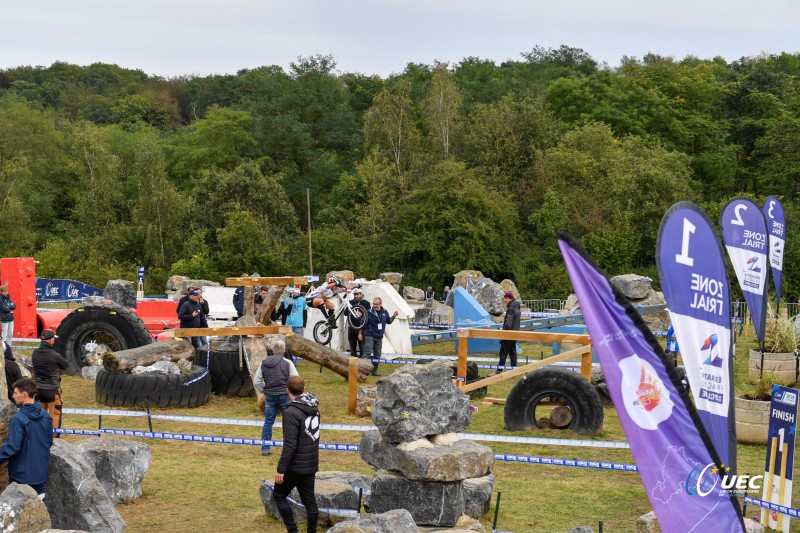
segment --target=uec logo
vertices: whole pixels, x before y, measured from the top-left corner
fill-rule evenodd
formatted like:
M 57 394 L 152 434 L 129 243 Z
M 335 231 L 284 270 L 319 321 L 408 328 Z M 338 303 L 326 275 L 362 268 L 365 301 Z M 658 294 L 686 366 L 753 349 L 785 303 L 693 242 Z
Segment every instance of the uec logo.
M 717 468 L 712 462 L 706 465 L 698 465 L 692 470 L 687 478 L 686 486 L 686 490 L 689 495 L 704 497 L 712 493 L 712 492 L 721 480 L 720 490 L 730 493 L 737 492 L 759 492 L 761 488 L 764 476 L 759 474 L 755 476 L 728 474 L 730 467 L 725 468 L 724 463 L 721 469 Z M 720 470 L 726 472 L 721 479 L 718 475 Z

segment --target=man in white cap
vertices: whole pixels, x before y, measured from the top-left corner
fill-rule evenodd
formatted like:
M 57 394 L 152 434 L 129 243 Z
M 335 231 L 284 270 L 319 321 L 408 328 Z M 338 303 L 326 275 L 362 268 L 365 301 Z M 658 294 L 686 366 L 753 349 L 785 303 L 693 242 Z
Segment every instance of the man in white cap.
M 366 326 L 366 320 L 363 327 L 359 329 L 349 327 L 348 332 L 348 338 L 350 349 L 350 355 L 354 357 L 364 357 L 364 340 L 363 335 L 360 335 Z M 363 294 L 360 287 L 357 287 L 352 291 L 353 297 L 352 305 L 362 307 L 366 316 L 370 309 L 370 304 L 363 298 Z M 346 308 L 344 312 L 348 317 L 350 313 L 348 309 Z

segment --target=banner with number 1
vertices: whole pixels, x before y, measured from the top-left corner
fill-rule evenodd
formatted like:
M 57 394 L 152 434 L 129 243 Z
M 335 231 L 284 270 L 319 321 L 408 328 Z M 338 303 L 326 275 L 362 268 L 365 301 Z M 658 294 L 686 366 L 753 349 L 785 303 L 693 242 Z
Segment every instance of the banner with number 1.
M 681 202 L 672 206 L 663 217 L 658 235 L 656 259 L 664 295 L 681 352 L 695 405 L 701 420 L 723 462 L 735 473 L 736 467 L 736 440 L 733 393 L 733 364 L 731 336 L 730 292 L 722 246 L 709 218 L 700 207 L 690 202 Z

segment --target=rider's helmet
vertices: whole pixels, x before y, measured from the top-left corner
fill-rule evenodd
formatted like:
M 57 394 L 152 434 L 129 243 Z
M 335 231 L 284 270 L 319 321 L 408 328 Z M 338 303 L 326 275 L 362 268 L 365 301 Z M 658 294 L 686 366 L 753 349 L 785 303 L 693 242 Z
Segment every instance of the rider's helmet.
M 340 285 L 340 282 L 338 278 L 334 277 L 330 277 L 327 282 L 328 284 L 332 283 L 338 285 Z

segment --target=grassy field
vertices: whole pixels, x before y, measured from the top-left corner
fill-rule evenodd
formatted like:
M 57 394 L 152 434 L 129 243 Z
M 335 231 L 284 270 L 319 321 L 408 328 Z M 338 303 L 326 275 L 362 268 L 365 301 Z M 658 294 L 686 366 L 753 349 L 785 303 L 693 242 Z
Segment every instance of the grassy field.
M 131 531 L 285 531 L 284 526 L 265 515 L 257 490 L 262 479 L 273 480 L 279 454 L 261 458 L 259 447 L 141 439 L 151 447 L 153 458 L 150 469 L 143 483 L 143 495 L 138 501 L 117 506 Z M 636 518 L 649 511 L 650 506 L 636 473 L 600 471 L 554 466 L 495 462 L 494 471 L 497 479 L 494 491 L 503 491 L 498 529 L 517 532 L 560 532 L 579 525 L 589 525 L 597 530 L 598 522 L 603 521 L 605 531 L 632 531 Z M 368 424 L 369 420 L 346 416 L 347 383 L 342 377 L 303 361 L 298 370 L 307 382 L 307 389 L 319 396 L 323 423 L 345 423 Z M 580 447 L 540 446 L 490 443 L 495 452 L 575 459 L 598 460 L 633 463 L 630 451 Z M 260 420 L 261 416 L 253 399 L 212 397 L 210 403 L 199 409 L 175 409 L 152 412 Z M 553 430 L 540 430 L 514 433 L 503 430 L 503 405 L 484 406 L 477 400 L 472 403 L 480 408 L 467 432 L 559 438 L 578 438 L 572 433 Z M 154 430 L 226 436 L 260 437 L 260 428 L 176 423 L 155 420 Z M 79 378 L 64 377 L 64 407 L 99 408 L 94 399 L 94 383 Z M 321 470 L 350 470 L 369 474 L 372 470 L 355 452 L 321 452 Z M 739 472 L 755 474 L 763 472 L 765 447 L 739 444 Z M 595 440 L 625 441 L 615 409 L 606 408 L 604 429 Z M 103 417 L 103 427 L 147 430 L 145 418 Z M 97 417 L 64 415 L 64 428 L 96 429 Z M 357 443 L 361 433 L 333 431 L 323 431 L 323 442 Z M 451 343 L 420 347 L 419 353 L 455 353 Z M 490 397 L 506 397 L 512 383 L 490 387 Z M 538 359 L 544 350 L 541 346 L 528 346 L 525 352 Z M 745 365 L 745 342 L 740 342 L 737 365 Z M 484 521 L 489 532 L 494 509 L 494 499 L 492 509 Z M 384 364 L 381 374 L 386 375 L 397 367 Z M 750 507 L 747 514 L 752 516 L 758 513 Z M 281 438 L 281 430 L 276 428 L 275 438 Z M 792 531 L 800 531 L 800 527 L 793 525 Z

